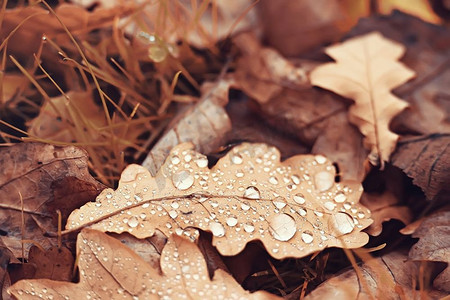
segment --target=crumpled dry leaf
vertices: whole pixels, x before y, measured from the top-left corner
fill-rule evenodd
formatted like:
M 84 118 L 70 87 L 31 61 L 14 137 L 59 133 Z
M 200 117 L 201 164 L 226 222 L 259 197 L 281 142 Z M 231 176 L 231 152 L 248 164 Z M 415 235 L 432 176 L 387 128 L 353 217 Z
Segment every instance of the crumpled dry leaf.
M 370 212 L 358 203 L 362 188 L 359 183 L 347 181 L 335 183 L 335 170 L 327 159 L 320 155 L 297 155 L 281 163 L 278 150 L 264 144 L 249 144 L 245 143 L 232 149 L 210 171 L 206 156 L 194 151 L 192 144 L 181 144 L 174 148 L 155 177 L 151 177 L 147 169 L 137 165 L 131 165 L 124 170 L 117 190 L 106 189 L 96 200 L 74 211 L 69 218 L 66 228 L 71 229 L 88 225 L 95 229 L 119 233 L 127 231 L 139 238 L 151 237 L 157 228 L 169 236 L 174 233 L 189 236 L 194 240 L 198 235 L 196 228 L 212 232 L 214 244 L 222 255 L 234 255 L 242 251 L 247 243 L 254 240 L 261 240 L 270 254 L 275 258 L 302 257 L 327 247 L 360 247 L 368 241 L 367 234 L 359 232 L 371 223 Z
M 416 231 L 411 235 L 415 238 L 419 238 L 419 240 L 411 249 L 409 253 L 409 258 L 416 261 L 423 261 L 444 262 L 450 265 L 450 211 L 442 211 L 434 214 L 424 220 Z M 448 267 L 440 273 L 433 282 L 433 286 L 438 289 L 450 293 L 450 268 Z
M 311 293 L 304 298 L 306 300 L 332 299 L 336 300 L 377 299 L 438 299 L 448 294 L 437 291 L 416 291 L 415 288 L 419 284 L 414 285 L 415 275 L 420 276 L 420 271 L 413 264 L 407 263 L 407 256 L 400 252 L 394 252 L 366 262 L 359 268 L 363 275 L 363 279 L 358 278 L 354 269 L 348 271 L 330 279 L 324 282 Z M 360 281 L 364 280 L 365 284 Z
M 450 134 L 435 134 L 433 135 L 404 138 L 400 140 L 396 151 L 392 157 L 393 164 L 403 170 L 409 177 L 413 178 L 413 183 L 419 186 L 424 192 L 427 198 L 431 200 L 438 197 L 446 201 L 450 200 L 449 196 L 450 188 L 448 184 L 450 181 L 450 173 L 448 167 L 448 163 L 450 160 Z
M 235 37 L 233 41 L 241 51 L 241 57 L 238 59 L 235 74 L 237 87 L 261 104 L 265 104 L 272 98 L 283 90 L 284 87 L 299 88 L 309 87 L 309 83 L 304 69 L 296 66 L 288 60 L 281 56 L 276 50 L 262 46 L 254 34 L 250 33 L 244 33 Z
M 389 160 L 390 155 L 394 150 L 399 136 L 389 130 L 389 124 L 392 118 L 404 109 L 408 105 L 390 93 L 391 89 L 406 82 L 414 76 L 414 72 L 397 61 L 405 52 L 405 47 L 383 37 L 377 31 L 366 35 L 348 40 L 341 44 L 326 48 L 326 53 L 337 61 L 336 63 L 328 63 L 318 67 L 311 72 L 310 76 L 312 84 L 331 90 L 345 97 L 354 99 L 356 103 L 349 108 L 349 120 L 358 127 L 365 137 L 364 143 L 371 151 L 370 158 L 373 164 L 384 166 L 384 162 Z
M 0 171 L 0 229 L 8 235 L 0 237 L 8 248 L 12 250 L 16 257 L 21 257 L 21 239 L 33 239 L 46 249 L 56 244 L 56 240 L 42 236 L 48 230 L 57 230 L 57 217 L 56 210 L 58 209 L 66 216 L 74 209 L 93 199 L 104 186 L 90 176 L 87 166 L 87 152 L 73 146 L 61 147 L 37 143 L 22 143 L 6 148 L 0 149 L 0 163 L 2 167 Z M 52 184 L 59 182 L 64 179 L 68 187 L 75 182 L 84 184 L 85 190 L 75 190 L 76 195 L 71 202 L 67 202 L 65 198 L 55 197 Z M 24 228 L 25 236 L 22 238 L 21 229 L 22 225 L 21 214 L 21 205 L 20 196 L 23 200 L 24 210 Z M 71 196 L 67 192 L 66 197 Z
M 198 151 L 204 153 L 209 153 L 220 145 L 225 135 L 231 128 L 231 123 L 226 111 L 223 107 L 228 103 L 228 91 L 233 80 L 221 80 L 215 83 L 211 83 L 203 87 L 203 97 L 199 102 L 188 109 L 175 118 L 167 131 L 158 141 L 147 156 L 142 165 L 149 170 L 152 175 L 155 175 L 167 157 L 171 149 L 182 142 L 192 142 Z
M 165 247 L 161 256 L 161 267 L 162 273 L 148 265 L 141 257 L 115 239 L 95 230 L 85 229 L 78 236 L 77 245 L 79 260 L 80 282 L 76 284 L 43 279 L 39 280 L 21 280 L 9 288 L 9 292 L 21 299 L 35 299 L 35 295 L 44 295 L 53 299 L 65 299 L 69 297 L 88 299 L 92 297 L 102 299 L 134 299 L 138 297 L 144 299 L 180 299 L 184 298 L 201 299 L 280 299 L 276 296 L 260 291 L 251 294 L 240 287 L 230 275 L 221 270 L 217 270 L 213 279 L 209 279 L 205 261 L 196 245 L 188 240 L 178 236 L 172 236 Z

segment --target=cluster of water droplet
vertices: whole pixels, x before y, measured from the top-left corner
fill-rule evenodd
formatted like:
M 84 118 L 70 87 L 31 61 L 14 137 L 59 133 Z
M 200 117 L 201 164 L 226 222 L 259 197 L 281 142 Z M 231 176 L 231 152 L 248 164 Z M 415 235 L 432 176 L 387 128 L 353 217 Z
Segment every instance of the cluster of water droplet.
M 95 204 L 89 204 L 69 218 L 69 227 L 75 227 L 116 211 L 117 215 L 106 219 L 92 226 L 101 230 L 119 232 L 127 231 L 141 238 L 151 236 L 155 227 L 169 235 L 173 233 L 195 239 L 199 236 L 198 228 L 213 233 L 215 244 L 220 252 L 227 255 L 233 255 L 241 251 L 250 240 L 261 239 L 273 257 L 302 256 L 329 246 L 338 246 L 344 243 L 352 243 L 351 234 L 355 228 L 362 229 L 370 224 L 369 211 L 358 203 L 362 187 L 358 184 L 335 183 L 335 170 L 329 161 L 322 155 L 297 156 L 281 163 L 277 149 L 261 144 L 244 144 L 234 148 L 210 170 L 205 156 L 194 151 L 185 143 L 174 148 L 156 176 L 152 178 L 146 170 L 138 166 L 132 166 L 123 172 L 120 185 L 116 192 L 109 190 L 100 195 Z

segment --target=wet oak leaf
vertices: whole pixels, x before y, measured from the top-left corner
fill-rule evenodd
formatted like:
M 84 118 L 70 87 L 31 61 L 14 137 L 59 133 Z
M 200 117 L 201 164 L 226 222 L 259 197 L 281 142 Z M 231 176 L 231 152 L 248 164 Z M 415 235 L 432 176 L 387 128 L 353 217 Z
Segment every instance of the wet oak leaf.
M 56 244 L 56 239 L 45 237 L 44 233 L 48 230 L 53 231 L 57 229 L 57 209 L 67 216 L 69 212 L 94 198 L 105 186 L 96 181 L 89 173 L 87 164 L 88 158 L 85 151 L 72 146 L 62 147 L 38 143 L 24 143 L 0 149 L 0 163 L 2 167 L 0 171 L 0 231 L 8 233 L 0 238 L 13 253 L 17 257 L 22 257 L 21 239 L 32 239 L 47 249 Z M 78 200 L 69 203 L 66 198 L 55 196 L 54 183 L 64 182 L 68 188 L 74 183 L 79 184 L 83 183 L 86 190 L 74 189 L 76 190 L 67 189 L 65 194 Z M 21 196 L 23 200 L 24 216 L 23 223 L 21 217 Z M 25 236 L 22 238 L 22 223 L 24 226 Z M 28 251 L 28 244 L 25 251 Z
M 195 244 L 184 238 L 175 235 L 170 238 L 161 255 L 161 272 L 148 264 L 138 255 L 119 241 L 101 232 L 90 229 L 85 229 L 78 235 L 77 246 L 77 252 L 79 257 L 80 283 L 70 283 L 45 279 L 31 280 L 23 280 L 10 287 L 9 292 L 20 299 L 35 299 L 36 295 L 56 300 L 72 298 L 83 299 L 214 299 L 279 299 L 278 297 L 262 291 L 256 292 L 251 294 L 243 289 L 230 275 L 221 270 L 216 271 L 213 280 L 209 278 L 205 261 L 201 253 Z
M 328 47 L 325 51 L 329 56 L 336 60 L 336 63 L 327 63 L 318 67 L 311 72 L 310 77 L 312 84 L 332 91 L 342 96 L 353 99 L 356 103 L 349 108 L 349 120 L 358 127 L 365 138 L 365 146 L 371 150 L 370 159 L 375 164 L 384 166 L 384 162 L 388 160 L 396 145 L 398 135 L 390 131 L 389 126 L 391 119 L 407 107 L 407 103 L 402 101 L 390 92 L 394 88 L 406 82 L 416 74 L 397 60 L 403 56 L 406 47 L 387 39 L 377 32 L 368 34 L 350 39 L 340 44 Z
M 154 178 L 146 169 L 137 165 L 131 165 L 123 171 L 117 191 L 106 189 L 97 197 L 96 202 L 90 202 L 72 213 L 69 217 L 66 228 L 74 230 L 88 225 L 97 230 L 120 233 L 126 231 L 141 239 L 152 236 L 157 228 L 168 236 L 172 234 L 186 235 L 195 240 L 199 229 L 212 232 L 214 244 L 222 255 L 235 255 L 243 250 L 246 244 L 259 239 L 274 258 L 302 257 L 327 247 L 360 247 L 368 241 L 368 236 L 360 231 L 371 224 L 370 211 L 358 203 L 362 190 L 360 183 L 345 181 L 335 184 L 335 169 L 325 157 L 320 155 L 297 155 L 281 163 L 279 150 L 265 144 L 242 144 L 229 151 L 212 169 L 208 169 L 208 158 L 193 150 L 193 145 L 185 143 L 174 148 Z
M 448 266 L 450 263 L 450 211 L 443 211 L 434 214 L 424 220 L 411 236 L 415 238 L 419 238 L 419 240 L 411 249 L 409 253 L 409 258 L 416 261 L 424 261 L 443 262 L 447 263 L 447 266 L 433 281 L 433 286 L 438 289 L 443 291 L 450 292 L 450 269 Z

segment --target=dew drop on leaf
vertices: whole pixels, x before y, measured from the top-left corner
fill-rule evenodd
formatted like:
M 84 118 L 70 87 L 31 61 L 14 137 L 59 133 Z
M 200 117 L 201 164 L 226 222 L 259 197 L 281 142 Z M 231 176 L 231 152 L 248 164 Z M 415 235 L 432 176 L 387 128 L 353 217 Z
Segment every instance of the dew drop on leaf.
M 326 171 L 322 171 L 318 173 L 317 173 L 314 178 L 316 188 L 321 192 L 327 191 L 328 190 L 333 186 L 334 182 L 334 175 L 331 173 Z
M 311 232 L 310 231 L 306 231 L 302 233 L 301 237 L 304 243 L 309 244 L 313 242 L 313 236 Z
M 184 170 L 177 173 L 173 174 L 172 179 L 172 181 L 175 187 L 180 190 L 185 190 L 189 188 L 193 185 L 194 181 L 194 178 L 189 171 Z
M 139 221 L 137 217 L 134 216 L 130 218 L 127 223 L 129 227 L 134 228 L 138 226 L 139 225 Z
M 303 204 L 305 203 L 305 199 L 303 194 L 299 193 L 298 193 L 294 195 L 293 198 L 295 202 L 299 204 Z
M 232 217 L 228 217 L 226 220 L 227 225 L 231 227 L 233 227 L 237 225 L 238 221 L 236 217 L 234 216 L 230 216 Z
M 342 203 L 346 201 L 347 198 L 345 194 L 341 192 L 339 192 L 339 194 L 338 192 L 334 198 L 334 201 L 338 203 Z
M 288 214 L 282 213 L 283 214 L 278 214 L 274 216 L 270 222 L 269 230 L 272 236 L 276 239 L 280 241 L 287 241 L 291 239 L 295 235 L 296 231 L 296 226 L 294 218 Z
M 347 234 L 353 231 L 355 225 L 352 218 L 349 215 L 345 213 L 340 212 L 330 218 L 330 229 L 334 229 L 337 233 L 342 234 Z
M 244 197 L 250 199 L 260 199 L 260 192 L 257 188 L 253 186 L 248 186 L 244 192 L 243 198 Z
M 209 228 L 214 236 L 219 237 L 223 237 L 225 234 L 225 230 L 224 226 L 220 223 L 216 222 L 212 222 L 209 224 Z
M 321 155 L 316 155 L 315 157 L 315 161 L 319 164 L 323 164 L 327 161 L 326 157 L 325 157 Z
M 233 154 L 231 157 L 231 159 L 232 163 L 237 165 L 242 164 L 243 160 L 242 156 L 239 154 Z
M 208 166 L 208 161 L 206 157 L 203 157 L 196 159 L 195 162 L 199 168 L 204 168 Z
M 251 223 L 246 223 L 244 226 L 244 230 L 248 233 L 249 233 L 253 232 L 255 228 L 253 224 Z

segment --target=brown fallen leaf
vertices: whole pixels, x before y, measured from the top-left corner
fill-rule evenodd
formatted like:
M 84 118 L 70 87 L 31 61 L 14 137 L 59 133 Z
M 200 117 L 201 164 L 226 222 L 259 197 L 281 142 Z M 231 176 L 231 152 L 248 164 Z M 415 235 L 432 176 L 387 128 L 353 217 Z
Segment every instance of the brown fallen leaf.
M 384 166 L 384 162 L 388 160 L 396 145 L 398 135 L 389 130 L 389 124 L 392 118 L 404 109 L 408 105 L 390 93 L 391 89 L 406 82 L 414 76 L 414 72 L 397 61 L 405 53 L 405 47 L 387 39 L 378 33 L 375 32 L 348 40 L 341 44 L 326 48 L 326 53 L 337 61 L 336 63 L 328 63 L 318 67 L 311 72 L 310 76 L 312 84 L 331 90 L 345 97 L 355 99 L 355 104 L 349 109 L 349 120 L 358 127 L 365 137 L 364 143 L 371 151 L 369 158 L 373 164 Z
M 448 184 L 450 181 L 450 174 L 448 166 L 450 159 L 450 134 L 435 134 L 433 135 L 404 138 L 400 140 L 396 151 L 392 157 L 393 164 L 403 170 L 409 177 L 413 178 L 413 183 L 420 187 L 424 192 L 429 201 L 439 197 L 444 201 L 449 201 L 449 196 L 450 188 Z
M 450 263 L 450 211 L 442 211 L 434 214 L 424 220 L 412 235 L 415 238 L 419 238 L 419 240 L 411 249 L 409 253 L 409 258 L 415 261 L 422 261 L 441 262 Z M 450 269 L 448 266 L 434 279 L 433 284 L 434 288 L 450 293 Z
M 337 164 L 341 178 L 345 180 L 354 180 L 362 182 L 366 174 L 366 171 L 364 165 L 368 152 L 364 148 L 361 134 L 358 131 L 354 126 L 349 123 L 346 112 L 340 112 L 329 118 L 326 123 L 327 124 L 323 131 L 317 138 L 312 148 L 311 152 L 317 154 L 322 154 L 326 156 L 332 161 Z
M 75 147 L 61 147 L 38 143 L 22 143 L 6 148 L 0 149 L 0 163 L 2 167 L 0 171 L 0 229 L 8 234 L 1 237 L 8 248 L 12 250 L 16 257 L 22 257 L 21 239 L 32 239 L 40 244 L 44 249 L 56 245 L 56 240 L 42 235 L 48 230 L 57 230 L 57 209 L 67 216 L 69 212 L 94 198 L 104 186 L 91 177 L 88 171 L 87 164 L 88 159 L 85 151 Z M 66 183 L 66 197 L 72 196 L 77 201 L 67 202 L 65 198 L 56 197 L 52 188 L 52 184 L 59 182 L 64 179 Z M 73 194 L 69 194 L 71 184 L 79 184 L 84 183 L 86 190 L 73 190 Z M 23 200 L 24 224 L 21 219 L 21 197 Z M 23 225 L 25 236 L 20 233 Z M 26 245 L 25 251 L 30 247 Z
M 71 281 L 73 274 L 73 267 L 74 259 L 72 254 L 68 248 L 64 247 L 56 247 L 54 246 L 47 250 L 43 252 L 40 248 L 33 246 L 29 249 L 28 262 L 36 266 L 36 272 L 34 276 L 35 279 L 45 278 L 54 280 L 67 281 Z
M 166 132 L 158 141 L 147 156 L 142 165 L 149 170 L 152 175 L 155 175 L 167 157 L 171 149 L 182 142 L 192 142 L 198 151 L 205 153 L 210 153 L 220 145 L 225 135 L 231 128 L 231 124 L 228 115 L 223 107 L 228 101 L 228 92 L 231 82 L 227 80 L 221 80 L 212 84 L 208 84 L 204 86 L 204 94 L 198 103 L 187 109 L 174 119 Z
M 284 87 L 301 88 L 309 87 L 309 83 L 304 69 L 296 66 L 273 49 L 262 46 L 254 34 L 250 33 L 244 33 L 235 37 L 233 40 L 241 52 L 241 57 L 238 59 L 235 74 L 237 87 L 259 103 L 264 104 L 282 91 Z
M 361 199 L 361 203 L 370 209 L 372 213 L 372 219 L 375 221 L 367 228 L 366 232 L 373 236 L 377 236 L 381 234 L 382 230 L 382 224 L 392 219 L 399 220 L 407 226 L 413 219 L 413 215 L 409 207 L 404 205 L 398 205 L 399 200 L 391 191 L 387 190 L 381 194 L 377 194 L 363 193 Z
M 342 8 L 340 1 L 323 1 L 309 0 L 299 1 L 280 0 L 276 1 L 261 1 L 258 6 L 260 19 L 263 25 L 263 29 L 265 37 L 269 44 L 274 47 L 286 56 L 296 56 L 321 45 L 339 39 L 344 30 L 337 25 L 344 21 L 345 13 Z
M 407 256 L 400 252 L 394 252 L 383 256 L 367 261 L 359 268 L 363 278 L 359 278 L 354 269 L 345 272 L 324 282 L 311 293 L 305 297 L 305 300 L 326 299 L 342 300 L 371 299 L 438 299 L 447 295 L 447 294 L 436 290 L 428 291 L 414 289 L 420 285 L 415 280 L 415 276 L 420 276 L 420 271 L 412 264 L 407 262 Z
M 280 163 L 279 150 L 264 144 L 243 144 L 230 150 L 212 169 L 208 169 L 208 158 L 193 150 L 193 145 L 185 143 L 174 148 L 156 175 L 152 177 L 146 169 L 137 165 L 131 165 L 123 171 L 117 190 L 107 189 L 93 202 L 88 203 L 71 214 L 66 227 L 69 231 L 88 225 L 95 229 L 117 233 L 128 232 L 139 238 L 145 238 L 153 235 L 156 228 L 169 236 L 174 233 L 188 236 L 195 240 L 198 235 L 196 228 L 212 232 L 214 244 L 222 255 L 235 255 L 243 250 L 247 243 L 254 240 L 261 240 L 270 254 L 275 258 L 302 257 L 331 246 L 355 248 L 364 245 L 368 239 L 365 233 L 359 232 L 371 223 L 370 211 L 358 203 L 362 188 L 359 183 L 347 181 L 335 183 L 335 170 L 327 159 L 320 155 L 297 155 Z
M 35 294 L 56 299 L 64 299 L 73 297 L 87 299 L 92 297 L 100 299 L 134 299 L 138 298 L 147 299 L 180 299 L 184 298 L 201 299 L 281 299 L 262 290 L 251 294 L 240 287 L 230 275 L 221 270 L 216 271 L 213 280 L 209 278 L 205 262 L 203 257 L 195 244 L 184 238 L 175 235 L 170 238 L 161 255 L 161 267 L 162 273 L 148 265 L 141 257 L 115 239 L 99 231 L 89 229 L 85 229 L 78 235 L 77 250 L 79 258 L 80 282 L 75 284 L 44 279 L 36 280 L 21 280 L 7 290 L 19 299 L 35 299 Z

